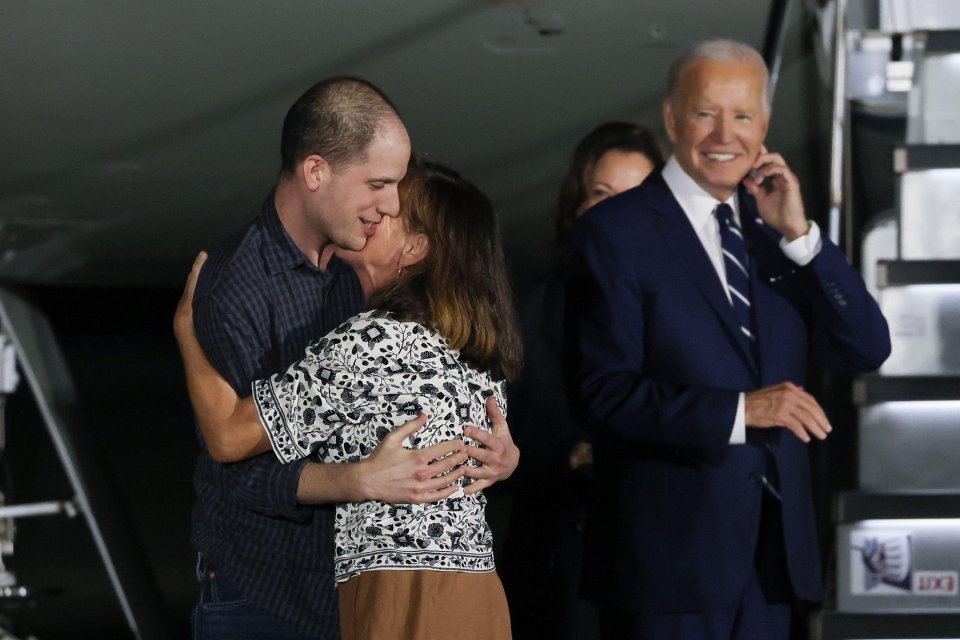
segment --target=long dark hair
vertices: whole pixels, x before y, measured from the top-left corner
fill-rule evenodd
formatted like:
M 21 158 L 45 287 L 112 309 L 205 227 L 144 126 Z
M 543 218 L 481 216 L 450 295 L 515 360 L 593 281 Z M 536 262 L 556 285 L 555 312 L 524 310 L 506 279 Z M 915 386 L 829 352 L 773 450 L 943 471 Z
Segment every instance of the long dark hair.
M 605 153 L 612 150 L 641 153 L 649 159 L 656 168 L 661 167 L 665 161 L 663 151 L 655 135 L 648 129 L 632 123 L 622 122 L 606 122 L 596 127 L 579 142 L 570 158 L 567 170 L 562 180 L 559 193 L 555 223 L 557 242 L 561 254 L 565 253 L 570 230 L 577 217 L 579 208 L 588 196 L 587 176 Z
M 496 218 L 490 201 L 479 189 L 455 172 L 438 163 L 412 163 L 400 186 L 401 218 L 409 232 L 424 233 L 428 240 L 428 253 L 422 261 L 407 267 L 396 282 L 376 292 L 369 301 L 368 306 L 393 313 L 400 320 L 414 321 L 432 327 L 448 340 L 450 347 L 459 350 L 462 358 L 474 367 L 491 373 L 495 379 L 513 379 L 519 371 L 522 349 L 512 303 L 506 266 Z

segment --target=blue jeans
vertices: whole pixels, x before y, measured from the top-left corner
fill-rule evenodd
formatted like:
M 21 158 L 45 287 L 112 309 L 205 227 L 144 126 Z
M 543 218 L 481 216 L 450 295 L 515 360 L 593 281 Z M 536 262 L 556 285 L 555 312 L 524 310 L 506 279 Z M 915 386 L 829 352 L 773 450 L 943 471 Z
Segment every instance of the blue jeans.
M 313 636 L 303 634 L 283 623 L 276 621 L 244 597 L 240 591 L 223 571 L 213 569 L 198 555 L 197 574 L 200 590 L 198 601 L 192 613 L 193 640 L 316 640 Z

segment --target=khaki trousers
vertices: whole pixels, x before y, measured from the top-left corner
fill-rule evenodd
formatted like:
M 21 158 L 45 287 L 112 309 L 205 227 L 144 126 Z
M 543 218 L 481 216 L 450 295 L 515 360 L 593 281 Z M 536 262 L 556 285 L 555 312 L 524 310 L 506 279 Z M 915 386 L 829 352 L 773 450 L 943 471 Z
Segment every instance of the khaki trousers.
M 341 629 L 342 640 L 497 640 L 511 640 L 509 613 L 503 587 L 495 571 L 481 573 L 425 570 L 370 570 L 355 576 L 339 586 Z

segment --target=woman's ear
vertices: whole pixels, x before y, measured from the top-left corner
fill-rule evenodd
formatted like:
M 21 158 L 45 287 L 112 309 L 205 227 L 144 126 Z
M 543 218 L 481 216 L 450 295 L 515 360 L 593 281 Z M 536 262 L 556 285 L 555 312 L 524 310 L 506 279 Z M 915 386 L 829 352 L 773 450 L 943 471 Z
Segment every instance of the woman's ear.
M 408 236 L 401 254 L 399 264 L 401 268 L 421 262 L 427 255 L 429 250 L 429 244 L 427 236 L 422 233 L 415 233 Z

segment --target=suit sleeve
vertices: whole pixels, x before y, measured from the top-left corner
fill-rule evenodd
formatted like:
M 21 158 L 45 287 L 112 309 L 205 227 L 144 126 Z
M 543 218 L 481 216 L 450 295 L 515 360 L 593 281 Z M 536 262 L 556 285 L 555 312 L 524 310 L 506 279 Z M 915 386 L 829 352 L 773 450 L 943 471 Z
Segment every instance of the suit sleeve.
M 270 338 L 257 331 L 248 312 L 209 296 L 204 296 L 195 300 L 195 327 L 199 341 L 208 359 L 242 398 L 250 394 L 248 382 L 256 377 L 255 373 L 265 360 Z M 289 465 L 280 465 L 269 452 L 246 460 L 223 465 L 229 487 L 245 507 L 267 516 L 288 518 L 297 521 L 305 521 L 312 517 L 312 507 L 301 506 L 296 498 L 300 475 L 307 460 Z
M 595 440 L 633 445 L 698 462 L 719 463 L 726 453 L 737 409 L 739 390 L 684 383 L 683 377 L 664 370 L 654 371 L 648 361 L 652 345 L 658 338 L 651 334 L 646 319 L 656 301 L 656 294 L 646 291 L 637 274 L 644 256 L 630 237 L 635 230 L 618 229 L 616 223 L 600 224 L 597 220 L 606 213 L 595 213 L 582 217 L 575 228 L 567 281 L 567 340 L 573 359 L 571 382 L 583 423 L 592 426 Z M 695 336 L 690 336 L 690 348 L 697 348 Z
M 836 246 L 824 237 L 821 250 L 811 262 L 798 270 L 798 285 L 811 306 L 811 360 L 817 365 L 853 374 L 869 372 L 879 368 L 890 354 L 891 346 L 888 325 L 879 308 L 860 277 Z

